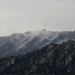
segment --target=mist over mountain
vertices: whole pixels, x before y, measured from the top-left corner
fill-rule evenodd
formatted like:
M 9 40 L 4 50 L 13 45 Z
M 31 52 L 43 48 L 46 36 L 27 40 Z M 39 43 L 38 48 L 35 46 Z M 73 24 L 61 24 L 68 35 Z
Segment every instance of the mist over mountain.
M 16 33 L 9 36 L 4 37 L 0 37 L 0 58 L 14 55 L 23 54 L 21 55 L 28 53 L 26 52 L 30 52 L 34 50 L 39 49 L 49 44 L 50 43 L 55 43 L 59 44 L 66 41 L 71 40 L 75 40 L 75 31 L 69 31 L 57 32 L 45 30 L 40 30 L 42 31 L 31 31 L 23 33 Z

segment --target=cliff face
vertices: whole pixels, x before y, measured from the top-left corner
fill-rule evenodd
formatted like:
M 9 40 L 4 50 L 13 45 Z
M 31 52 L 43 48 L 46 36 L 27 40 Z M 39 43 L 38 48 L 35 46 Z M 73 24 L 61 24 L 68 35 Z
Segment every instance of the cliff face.
M 21 56 L 22 55 L 12 57 L 8 57 L 6 58 L 0 59 L 0 74 L 4 75 L 8 74 L 6 75 L 12 75 L 10 74 L 15 75 L 75 75 L 75 41 L 70 40 L 70 41 L 65 42 L 61 44 L 54 44 L 52 43 L 44 47 L 39 50 L 36 50 L 30 53 L 25 54 L 27 55 L 23 55 Z

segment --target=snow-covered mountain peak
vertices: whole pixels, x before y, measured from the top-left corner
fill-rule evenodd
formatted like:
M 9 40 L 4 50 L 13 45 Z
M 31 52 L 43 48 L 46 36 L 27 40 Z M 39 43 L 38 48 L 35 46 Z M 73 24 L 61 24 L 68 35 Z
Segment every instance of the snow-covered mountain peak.
M 45 30 L 37 31 L 31 31 L 23 33 L 16 33 L 9 36 L 4 37 L 0 37 L 0 57 L 12 55 L 20 54 L 24 54 L 33 50 L 38 49 L 52 42 L 55 43 L 61 43 L 65 41 L 71 40 L 75 40 L 75 31 L 70 31 L 56 32 L 47 30 L 43 29 Z

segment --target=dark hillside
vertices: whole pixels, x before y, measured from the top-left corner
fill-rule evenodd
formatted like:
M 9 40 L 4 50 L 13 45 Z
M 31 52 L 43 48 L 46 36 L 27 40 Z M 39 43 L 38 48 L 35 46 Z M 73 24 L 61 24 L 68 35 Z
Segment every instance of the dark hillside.
M 54 44 L 52 43 L 46 46 L 39 50 L 36 50 L 30 53 L 28 53 L 25 55 L 14 56 L 0 59 L 0 75 L 75 75 L 75 41 L 70 40 L 70 41 L 65 42 L 61 44 Z

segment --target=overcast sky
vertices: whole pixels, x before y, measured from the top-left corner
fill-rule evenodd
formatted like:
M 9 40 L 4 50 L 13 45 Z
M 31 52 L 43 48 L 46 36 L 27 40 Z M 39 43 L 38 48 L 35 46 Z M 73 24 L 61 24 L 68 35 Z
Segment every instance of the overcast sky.
M 75 30 L 75 0 L 0 0 L 0 36 L 12 34 L 12 33 L 21 32 L 21 33 L 23 32 L 35 30 L 42 30 L 44 28 L 49 29 L 47 30 L 58 31 L 71 30 Z

